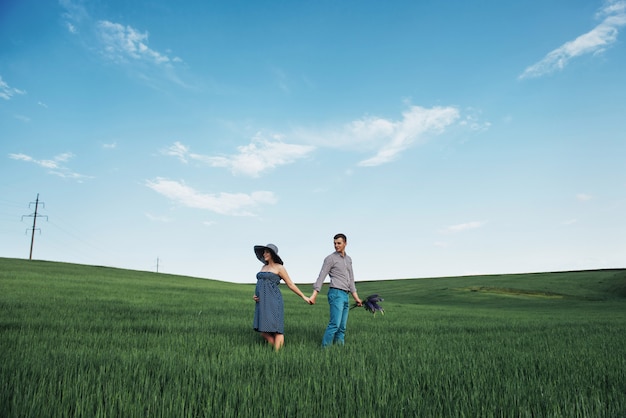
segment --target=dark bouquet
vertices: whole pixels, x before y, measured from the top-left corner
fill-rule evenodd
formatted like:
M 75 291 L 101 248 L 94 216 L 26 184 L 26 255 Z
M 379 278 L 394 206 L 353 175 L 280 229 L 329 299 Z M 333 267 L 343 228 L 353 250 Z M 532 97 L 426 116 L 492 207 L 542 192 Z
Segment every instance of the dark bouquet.
M 385 300 L 377 294 L 368 296 L 365 300 L 362 301 L 362 306 L 368 311 L 375 315 L 377 311 L 384 315 L 384 309 L 377 303 Z M 352 309 L 359 306 L 356 303 L 349 309 Z

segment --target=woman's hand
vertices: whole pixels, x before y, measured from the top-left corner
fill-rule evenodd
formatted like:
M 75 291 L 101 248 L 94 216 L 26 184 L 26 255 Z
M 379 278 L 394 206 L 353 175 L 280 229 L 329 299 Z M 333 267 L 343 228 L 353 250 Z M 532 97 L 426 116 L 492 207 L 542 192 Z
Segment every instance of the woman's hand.
M 259 298 L 257 295 L 253 295 L 253 300 L 257 303 L 258 303 L 260 299 Z
M 308 303 L 306 304 L 313 305 L 314 303 L 310 298 L 305 296 L 303 299 Z

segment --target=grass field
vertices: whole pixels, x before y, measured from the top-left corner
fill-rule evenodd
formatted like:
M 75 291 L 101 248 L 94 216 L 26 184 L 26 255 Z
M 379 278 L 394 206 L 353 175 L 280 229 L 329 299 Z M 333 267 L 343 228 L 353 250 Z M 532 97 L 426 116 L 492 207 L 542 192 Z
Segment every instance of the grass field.
M 0 258 L 0 417 L 241 417 L 272 416 L 295 417 L 440 417 L 626 417 L 626 270 L 613 270 L 364 282 L 357 284 L 360 296 L 381 293 L 386 314 L 373 316 L 362 309 L 351 310 L 345 346 L 322 350 L 319 345 L 329 315 L 324 290 L 315 306 L 307 306 L 284 286 L 286 342 L 283 350 L 275 354 L 251 328 L 254 304 L 251 298 L 255 286 L 169 275 L 89 266 Z M 307 294 L 311 285 L 300 285 Z

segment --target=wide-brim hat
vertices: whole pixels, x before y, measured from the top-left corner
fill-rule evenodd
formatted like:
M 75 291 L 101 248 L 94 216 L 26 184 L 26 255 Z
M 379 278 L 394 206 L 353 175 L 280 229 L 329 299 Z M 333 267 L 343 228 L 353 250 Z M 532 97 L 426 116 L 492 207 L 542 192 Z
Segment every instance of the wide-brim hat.
M 283 263 L 282 259 L 278 255 L 278 249 L 276 245 L 272 244 L 268 244 L 264 246 L 258 245 L 254 246 L 254 251 L 258 259 L 265 264 L 267 264 L 263 256 L 265 250 L 269 250 L 272 256 L 274 262 L 282 265 Z

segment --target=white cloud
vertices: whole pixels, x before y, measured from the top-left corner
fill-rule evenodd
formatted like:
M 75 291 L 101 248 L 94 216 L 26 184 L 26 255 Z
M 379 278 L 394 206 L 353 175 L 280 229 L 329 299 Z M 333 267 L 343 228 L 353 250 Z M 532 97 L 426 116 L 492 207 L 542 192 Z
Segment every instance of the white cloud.
M 226 156 L 210 156 L 191 153 L 188 147 L 178 141 L 162 152 L 166 155 L 177 157 L 181 161 L 186 163 L 190 160 L 196 160 L 214 167 L 221 167 L 229 169 L 234 174 L 241 174 L 257 178 L 261 173 L 279 166 L 290 164 L 297 160 L 305 157 L 316 148 L 308 145 L 290 144 L 279 141 L 269 141 L 257 135 L 250 144 L 238 147 L 238 153 Z
M 180 57 L 174 56 L 168 48 L 164 53 L 149 46 L 149 31 L 142 31 L 130 25 L 106 20 L 100 20 L 92 17 L 86 8 L 85 3 L 71 0 L 59 0 L 64 10 L 62 17 L 67 30 L 76 37 L 89 50 L 96 51 L 102 58 L 120 65 L 124 65 L 131 69 L 130 73 L 152 86 L 158 88 L 160 80 L 164 78 L 185 87 L 186 85 L 176 72 L 179 63 L 184 62 Z
M 157 64 L 163 64 L 170 63 L 171 59 L 166 55 L 160 53 L 148 47 L 148 32 L 142 33 L 136 29 L 130 26 L 103 20 L 98 22 L 96 26 L 97 33 L 103 47 L 103 54 L 110 59 L 117 62 L 124 62 L 129 59 L 134 60 L 140 60 Z
M 409 110 L 403 113 L 403 119 L 391 125 L 391 131 L 387 141 L 378 151 L 376 155 L 359 163 L 360 166 L 376 166 L 393 161 L 402 152 L 411 146 L 413 143 L 425 140 L 428 133 L 440 134 L 445 128 L 455 122 L 459 118 L 459 113 L 457 109 L 450 107 L 436 107 L 429 109 L 416 106 L 412 106 Z M 388 124 L 382 124 L 383 127 Z
M 18 154 L 9 154 L 9 158 L 20 161 L 32 163 L 47 169 L 49 173 L 64 178 L 73 179 L 82 182 L 83 179 L 91 178 L 91 177 L 74 172 L 64 164 L 74 157 L 74 154 L 70 153 L 63 153 L 56 156 L 51 159 L 47 159 L 37 160 L 25 154 L 20 153 Z
M 211 194 L 201 193 L 188 186 L 183 181 L 176 181 L 163 178 L 157 178 L 153 180 L 146 181 L 146 186 L 173 201 L 184 206 L 192 208 L 209 210 L 219 214 L 237 216 L 254 216 L 252 210 L 263 204 L 272 204 L 276 203 L 276 198 L 272 192 L 264 191 L 257 191 L 250 194 L 240 193 L 228 193 L 222 192 L 215 194 Z
M 445 227 L 442 231 L 444 233 L 456 233 L 483 227 L 487 223 L 484 221 L 473 221 L 471 222 L 453 225 Z
M 66 162 L 70 160 L 75 156 L 74 154 L 70 152 L 66 152 L 58 155 L 54 157 L 54 160 L 58 162 Z
M 0 76 L 0 98 L 2 98 L 6 100 L 9 100 L 13 98 L 13 96 L 26 94 L 26 92 L 10 86 L 2 79 L 2 76 Z
M 425 142 L 431 134 L 441 134 L 448 127 L 457 121 L 460 115 L 458 109 L 451 107 L 440 107 L 426 108 L 418 106 L 411 106 L 402 115 L 401 120 L 391 120 L 379 117 L 368 116 L 348 123 L 340 127 L 318 132 L 302 129 L 296 130 L 294 136 L 304 142 L 317 144 L 328 147 L 354 149 L 361 151 L 368 150 L 376 152 L 374 156 L 359 162 L 359 166 L 375 166 L 387 163 L 396 159 L 400 153 L 417 143 Z
M 488 130 L 491 126 L 491 122 L 479 120 L 476 116 L 468 115 L 462 120 L 458 125 L 466 127 L 471 131 L 478 132 L 482 132 Z
M 592 199 L 592 196 L 584 193 L 580 193 L 576 195 L 576 199 L 580 201 L 588 201 Z
M 189 147 L 177 141 L 172 145 L 160 152 L 164 155 L 177 157 L 181 162 L 186 163 L 188 162 L 187 157 L 189 153 Z
M 71 33 L 77 33 L 76 25 L 88 19 L 88 14 L 85 8 L 82 3 L 71 0 L 59 0 L 59 4 L 66 10 L 62 15 L 65 20 L 66 26 Z
M 261 173 L 279 166 L 290 164 L 297 160 L 305 157 L 313 151 L 314 147 L 306 145 L 291 144 L 280 142 L 273 142 L 261 139 L 254 141 L 247 145 L 238 147 L 238 153 L 230 156 L 206 157 L 200 159 L 215 167 L 222 167 L 230 169 L 235 174 L 241 174 L 254 177 L 258 177 Z
M 593 29 L 571 41 L 567 42 L 558 48 L 550 52 L 540 61 L 528 67 L 524 71 L 519 77 L 521 79 L 539 77 L 562 69 L 568 64 L 570 60 L 579 56 L 587 54 L 597 54 L 601 53 L 612 44 L 616 42 L 619 30 L 622 26 L 626 25 L 626 1 L 616 0 L 605 2 L 605 5 L 598 14 L 599 17 L 605 17 L 603 21 Z
M 162 154 L 175 157 L 185 164 L 193 160 L 215 167 L 227 168 L 234 174 L 238 174 L 256 177 L 269 170 L 292 163 L 308 156 L 319 147 L 351 149 L 360 152 L 366 151 L 375 152 L 373 157 L 359 162 L 359 166 L 375 166 L 390 162 L 397 158 L 399 154 L 417 143 L 424 142 L 433 135 L 441 134 L 460 118 L 460 113 L 455 107 L 441 107 L 425 108 L 411 105 L 402 115 L 401 119 L 396 121 L 378 117 L 366 117 L 347 123 L 340 127 L 317 131 L 304 129 L 295 129 L 290 135 L 296 143 L 287 143 L 282 140 L 285 135 L 272 135 L 270 140 L 264 138 L 261 134 L 257 134 L 249 144 L 237 147 L 237 153 L 230 155 L 203 155 L 191 152 L 188 146 L 178 141 L 165 149 L 161 150 Z M 471 130 L 483 130 L 489 127 L 489 123 L 480 123 L 476 117 L 465 118 L 461 125 Z M 352 171 L 346 173 L 351 176 Z

